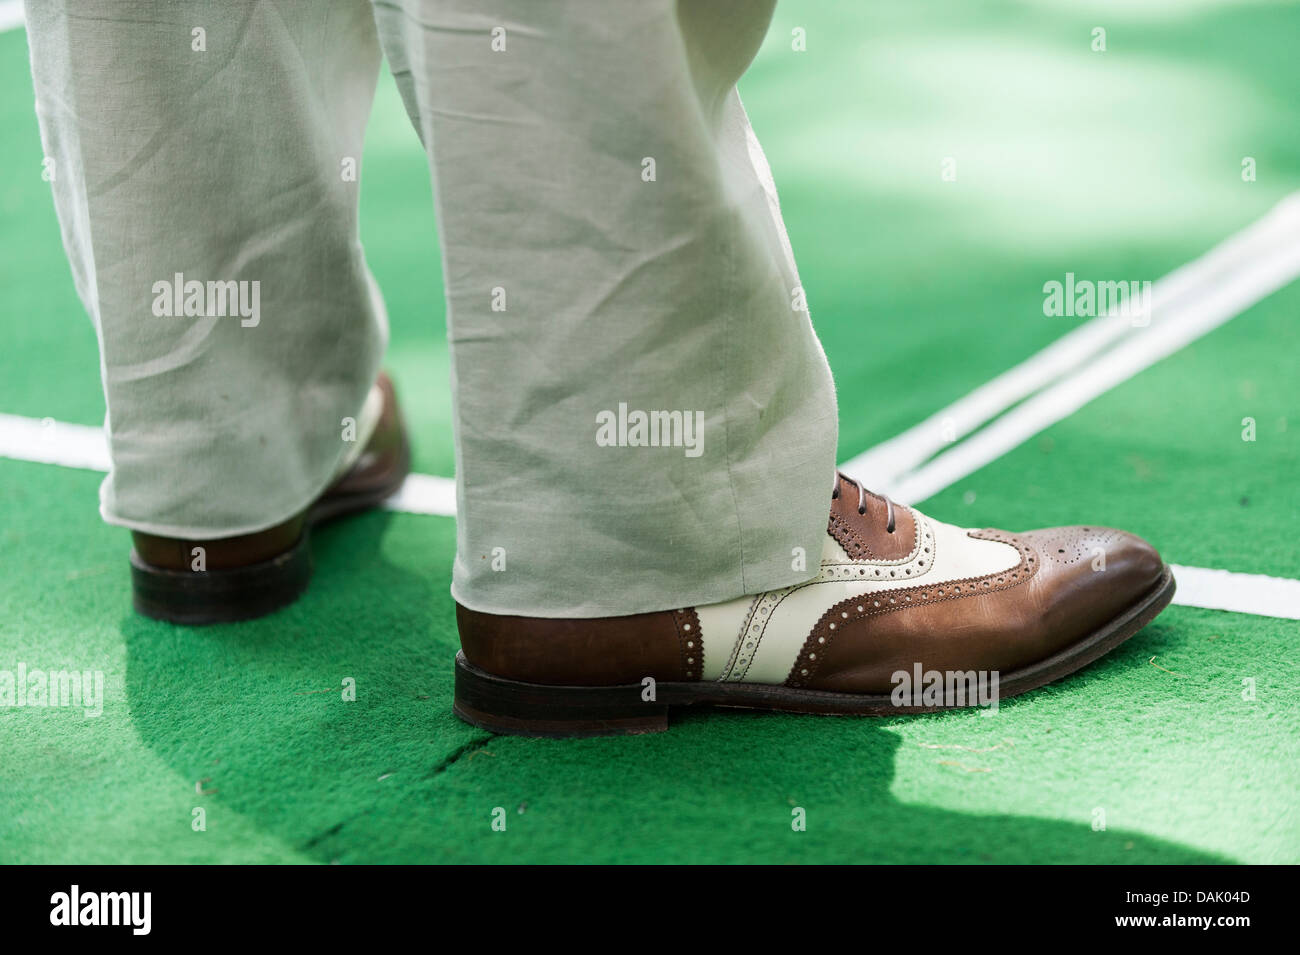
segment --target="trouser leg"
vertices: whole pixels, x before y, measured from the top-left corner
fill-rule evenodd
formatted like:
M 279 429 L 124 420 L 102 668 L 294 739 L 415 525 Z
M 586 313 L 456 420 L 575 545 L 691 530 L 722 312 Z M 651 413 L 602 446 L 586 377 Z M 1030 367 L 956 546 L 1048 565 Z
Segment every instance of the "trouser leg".
M 387 333 L 383 308 L 357 240 L 357 194 L 363 135 L 380 60 L 372 12 L 366 0 L 222 0 L 28 0 L 27 21 L 44 150 L 53 167 L 56 204 L 77 287 L 99 333 L 112 469 L 100 492 L 104 519 L 142 531 L 190 538 L 229 537 L 273 525 L 298 512 L 328 484 L 348 448 L 344 419 L 358 415 L 379 367 Z
M 456 425 L 459 537 L 452 589 L 457 601 L 481 611 L 549 616 L 599 616 L 711 602 L 794 583 L 816 571 L 825 529 L 836 442 L 836 410 L 829 370 L 806 311 L 765 161 L 734 88 L 768 26 L 771 10 L 764 2 L 503 2 L 487 5 L 466 0 L 375 0 L 381 40 L 431 158 L 444 258 Z

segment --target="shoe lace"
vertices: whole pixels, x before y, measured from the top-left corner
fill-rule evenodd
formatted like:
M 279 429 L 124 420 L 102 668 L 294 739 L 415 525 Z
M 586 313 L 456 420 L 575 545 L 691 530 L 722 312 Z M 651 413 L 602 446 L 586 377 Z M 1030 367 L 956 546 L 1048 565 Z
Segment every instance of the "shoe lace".
M 858 515 L 866 515 L 866 491 L 862 484 L 837 470 L 835 474 L 835 480 L 832 492 L 832 500 L 840 498 L 840 491 L 841 481 L 846 482 L 856 488 L 858 492 Z M 895 533 L 895 510 L 893 502 L 886 495 L 877 495 L 885 501 L 887 508 L 887 532 L 891 534 Z

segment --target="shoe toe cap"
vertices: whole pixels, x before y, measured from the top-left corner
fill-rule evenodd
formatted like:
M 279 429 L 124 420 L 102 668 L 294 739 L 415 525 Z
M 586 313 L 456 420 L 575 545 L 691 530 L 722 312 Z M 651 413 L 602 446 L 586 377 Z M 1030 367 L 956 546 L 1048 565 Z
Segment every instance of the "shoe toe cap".
M 1158 585 L 1165 572 L 1164 562 L 1155 548 L 1139 536 L 1115 528 L 1072 526 L 1033 531 L 1021 536 L 1038 554 L 1041 564 L 1035 585 L 1050 612 L 1067 615 L 1087 627 L 1102 623 L 1129 608 Z

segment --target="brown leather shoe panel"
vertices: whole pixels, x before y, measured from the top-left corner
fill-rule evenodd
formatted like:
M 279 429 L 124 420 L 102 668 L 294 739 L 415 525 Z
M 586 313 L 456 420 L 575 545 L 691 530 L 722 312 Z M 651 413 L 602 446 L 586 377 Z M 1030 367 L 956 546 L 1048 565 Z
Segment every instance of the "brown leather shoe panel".
M 132 542 L 137 555 L 147 564 L 168 570 L 193 570 L 193 548 L 203 547 L 205 568 L 209 571 L 242 567 L 268 560 L 290 550 L 301 537 L 304 521 L 301 515 L 281 524 L 253 534 L 213 540 L 189 541 L 132 531 Z
M 406 445 L 406 431 L 393 385 L 387 374 L 381 372 L 376 381 L 383 395 L 383 404 L 380 417 L 365 448 L 349 470 L 325 492 L 324 497 L 362 494 L 383 488 L 391 482 L 395 473 L 405 465 Z
M 1083 527 L 1073 526 L 1025 532 L 1019 536 L 1031 542 L 1040 551 L 1047 567 L 1077 568 L 1127 581 L 1131 580 L 1144 589 L 1163 573 L 1163 562 L 1157 551 L 1141 538 L 1121 530 L 1104 527 Z
M 901 668 L 909 670 L 918 659 L 928 669 L 952 669 L 941 664 L 946 659 L 963 661 L 959 669 L 995 669 L 974 662 L 989 659 L 989 651 L 1001 649 L 1001 637 L 1018 623 L 1033 620 L 1027 586 L 1038 573 L 1042 562 L 1036 553 L 1016 536 L 995 530 L 971 531 L 970 536 L 1011 544 L 1020 552 L 1020 562 L 1008 570 L 982 576 L 916 586 L 850 598 L 831 607 L 814 625 L 785 683 L 790 686 L 863 693 L 891 691 L 890 675 Z
M 479 613 L 457 604 L 457 620 L 462 648 L 468 661 L 493 675 L 517 681 L 553 685 L 614 685 L 638 683 L 646 677 L 673 682 L 698 678 L 703 659 L 698 618 L 693 610 L 668 611 L 592 619 L 540 618 Z
M 916 523 L 911 509 L 900 505 L 894 504 L 895 528 L 893 534 L 888 531 L 888 506 L 883 498 L 870 492 L 864 492 L 863 499 L 866 513 L 860 514 L 858 508 L 858 488 L 840 475 L 838 481 L 838 494 L 832 498 L 828 532 L 853 560 L 902 560 L 908 557 L 916 547 L 917 535 Z
M 920 663 L 927 670 L 977 670 L 1011 672 L 1050 656 L 1100 628 L 1133 605 L 1159 582 L 1164 565 L 1155 551 L 1138 537 L 1107 529 L 1060 528 L 1015 535 L 989 530 L 969 532 L 974 537 L 1011 543 L 1021 551 L 1021 562 L 1013 569 L 983 577 L 871 595 L 842 602 L 817 622 L 790 674 L 789 685 L 844 692 L 888 692 L 893 689 L 892 675 Z M 1106 548 L 1106 571 L 1093 571 L 1092 546 Z
M 1154 547 L 1135 535 L 1109 528 L 1062 527 L 1026 532 L 1018 536 L 1042 556 L 1042 573 L 1034 585 L 1034 602 L 1038 605 L 1043 627 L 1075 632 L 1077 638 L 1097 629 L 1135 604 L 1160 581 L 1165 566 Z
M 686 681 L 700 680 L 704 661 L 704 645 L 700 638 L 700 621 L 694 607 L 672 612 L 673 621 L 677 632 L 682 675 Z

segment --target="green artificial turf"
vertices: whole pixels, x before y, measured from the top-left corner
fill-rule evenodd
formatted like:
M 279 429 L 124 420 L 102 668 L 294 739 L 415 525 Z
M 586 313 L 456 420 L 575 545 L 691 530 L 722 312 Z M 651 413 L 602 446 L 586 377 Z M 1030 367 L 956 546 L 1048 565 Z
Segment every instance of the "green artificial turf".
M 874 720 L 735 713 L 683 714 L 664 735 L 570 742 L 491 737 L 450 715 L 455 623 L 447 588 L 456 532 L 451 519 L 382 512 L 349 519 L 316 535 L 317 577 L 301 602 L 261 622 L 199 629 L 168 627 L 130 612 L 126 533 L 98 522 L 95 473 L 0 459 L 0 668 L 102 670 L 107 684 L 102 716 L 67 708 L 0 708 L 0 862 L 748 862 L 1300 862 L 1297 622 L 1176 606 L 1098 665 L 984 715 L 978 712 Z M 1071 271 L 1082 277 L 1156 279 L 1243 227 L 1300 184 L 1300 64 L 1293 60 L 1298 11 L 1274 4 L 924 2 L 894 6 L 785 0 L 741 93 L 773 167 L 805 288 L 840 389 L 842 461 L 913 424 L 1034 352 L 1078 323 L 1042 316 L 1042 283 Z M 1299 286 L 1287 288 L 923 504 L 929 514 L 967 526 L 1111 523 L 1148 536 L 1172 562 L 1298 578 Z M 0 34 L 0 412 L 95 425 L 103 417 L 94 334 L 73 292 L 41 166 L 22 31 Z M 417 471 L 453 474 L 441 279 L 427 168 L 389 77 L 384 77 L 369 132 L 362 195 L 362 237 L 391 312 L 391 366 L 415 434 Z M 1107 26 L 1108 52 L 1091 53 L 1089 32 Z M 1259 181 L 1241 182 L 1240 158 L 1257 158 Z M 939 178 L 943 158 L 957 158 L 957 182 Z M 807 52 L 789 49 L 794 27 L 806 29 Z M 1257 420 L 1257 441 L 1240 440 L 1245 416 Z
M 86 521 L 97 475 L 0 461 L 0 488 L 18 507 L 4 530 L 0 636 L 6 666 L 103 670 L 107 684 L 102 716 L 62 708 L 11 710 L 3 714 L 7 758 L 0 762 L 0 861 L 885 861 L 1296 861 L 1295 645 L 1300 623 L 1176 607 L 1102 663 L 1049 688 L 1003 704 L 995 716 L 973 712 L 881 720 L 751 714 L 687 714 L 660 736 L 571 741 L 496 738 L 458 722 L 449 712 L 454 629 L 445 568 L 454 546 L 451 520 L 375 513 L 329 528 L 317 537 L 318 575 L 306 598 L 262 622 L 200 629 L 177 628 L 136 617 L 129 610 L 123 532 Z M 206 810 L 206 832 L 191 830 L 194 807 Z M 1255 701 L 1241 700 L 1241 679 L 1256 680 Z M 807 831 L 790 828 L 795 807 L 806 812 Z M 341 699 L 344 679 L 355 679 L 356 701 Z M 503 833 L 490 826 L 498 806 L 508 822 Z M 1096 809 L 1105 810 L 1106 831 L 1092 830 Z
M 1295 538 L 1300 526 L 1300 345 L 1300 283 L 1295 283 L 1245 311 L 1233 321 L 1107 393 L 1002 458 L 937 495 L 923 508 L 965 526 L 1010 525 L 1012 530 L 1040 524 L 1105 524 L 1133 530 L 1157 545 L 1171 562 L 1286 577 L 1300 577 L 1300 551 Z M 1254 441 L 1243 440 L 1245 418 L 1255 420 Z

